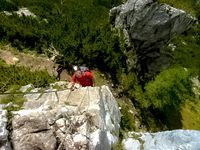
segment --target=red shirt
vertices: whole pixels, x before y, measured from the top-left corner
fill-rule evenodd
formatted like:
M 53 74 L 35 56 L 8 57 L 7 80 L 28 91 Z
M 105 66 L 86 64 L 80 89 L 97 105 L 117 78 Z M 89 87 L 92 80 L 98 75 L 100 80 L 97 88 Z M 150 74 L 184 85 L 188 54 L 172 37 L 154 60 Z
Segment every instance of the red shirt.
M 93 78 L 94 78 L 92 74 L 89 72 L 83 72 L 81 77 L 79 78 L 76 77 L 75 74 L 72 76 L 72 81 L 75 82 L 79 83 L 80 85 L 84 87 L 87 86 L 93 86 Z

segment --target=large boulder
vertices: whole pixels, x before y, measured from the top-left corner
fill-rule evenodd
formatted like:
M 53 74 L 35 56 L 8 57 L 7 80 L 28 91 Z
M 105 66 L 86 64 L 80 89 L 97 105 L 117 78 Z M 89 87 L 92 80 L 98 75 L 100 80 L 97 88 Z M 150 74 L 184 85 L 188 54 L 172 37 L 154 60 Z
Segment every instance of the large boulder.
M 19 111 L 13 112 L 13 119 L 12 126 L 13 124 L 12 140 L 13 146 L 15 150 L 23 150 L 38 149 L 47 150 L 68 149 L 72 150 L 81 149 L 109 150 L 116 141 L 118 137 L 120 118 L 120 114 L 117 103 L 108 87 L 106 86 L 100 87 L 85 87 L 74 90 L 75 91 L 65 90 L 58 91 L 51 89 L 40 94 L 36 93 L 31 94 L 27 94 L 24 96 L 27 100 L 24 105 L 24 109 Z M 32 90 L 36 92 L 37 88 Z
M 111 22 L 115 27 L 123 30 L 128 34 L 129 42 L 133 42 L 138 48 L 143 49 L 149 49 L 153 47 L 158 47 L 161 42 L 165 41 L 170 38 L 177 33 L 181 33 L 186 30 L 190 27 L 193 21 L 193 17 L 185 12 L 185 11 L 174 8 L 166 4 L 159 4 L 150 0 L 128 0 L 126 3 L 114 8 L 110 10 L 110 16 Z
M 182 10 L 174 8 L 166 4 L 159 4 L 151 0 L 128 0 L 127 2 L 117 7 L 112 8 L 110 11 L 110 21 L 113 26 L 121 31 L 125 37 L 125 41 L 127 45 L 130 49 L 136 52 L 127 52 L 129 67 L 132 68 L 137 68 L 138 72 L 143 72 L 143 74 L 153 72 L 151 73 L 159 72 L 161 68 L 167 67 L 169 64 L 169 59 L 166 54 L 166 52 L 161 52 L 160 47 L 167 41 L 175 35 L 184 31 L 191 27 L 194 21 L 193 17 Z
M 144 133 L 130 132 L 128 136 L 128 138 L 123 140 L 124 149 L 127 150 L 142 150 L 140 149 L 147 150 L 192 150 L 196 150 L 200 149 L 200 131 L 190 130 L 175 130 L 171 131 L 167 131 L 154 133 Z

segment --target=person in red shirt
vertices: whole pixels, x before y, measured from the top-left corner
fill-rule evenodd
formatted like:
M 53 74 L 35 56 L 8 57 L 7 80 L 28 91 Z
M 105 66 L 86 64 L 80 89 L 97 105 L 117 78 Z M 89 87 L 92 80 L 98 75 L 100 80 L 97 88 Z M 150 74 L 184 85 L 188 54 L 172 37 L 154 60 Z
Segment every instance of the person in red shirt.
M 91 86 L 95 86 L 94 82 L 94 78 L 91 72 L 88 71 L 84 72 L 83 72 L 79 70 L 78 70 L 73 74 L 72 78 L 72 82 L 75 83 L 79 83 L 82 87 Z

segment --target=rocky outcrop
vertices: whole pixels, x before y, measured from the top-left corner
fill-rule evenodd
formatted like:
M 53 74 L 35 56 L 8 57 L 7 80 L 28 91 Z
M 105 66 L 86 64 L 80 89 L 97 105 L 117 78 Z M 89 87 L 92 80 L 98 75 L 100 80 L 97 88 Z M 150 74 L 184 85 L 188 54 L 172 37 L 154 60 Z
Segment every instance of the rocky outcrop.
M 34 18 L 36 17 L 36 15 L 28 10 L 27 8 L 20 8 L 17 12 L 16 10 L 17 15 L 21 16 L 19 17 L 24 16 L 30 16 Z
M 35 93 L 27 94 L 24 96 L 27 100 L 24 105 L 24 109 L 19 111 L 13 112 L 13 119 L 12 126 L 13 124 L 12 140 L 13 146 L 15 150 L 28 150 L 32 149 L 53 150 L 62 150 L 66 149 L 75 150 L 79 149 L 84 150 L 84 149 L 99 150 L 109 150 L 111 147 L 117 140 L 119 130 L 120 114 L 117 103 L 112 94 L 107 86 L 100 87 L 86 87 L 77 89 L 73 91 L 67 90 L 56 91 L 55 89 L 51 89 L 47 90 L 42 93 Z M 36 92 L 40 89 L 33 89 L 32 92 Z
M 191 26 L 193 22 L 193 18 L 188 14 L 185 11 L 177 9 L 165 4 L 159 4 L 151 0 L 128 0 L 126 3 L 114 8 L 110 10 L 110 21 L 113 26 L 121 31 L 125 38 L 126 45 L 131 49 L 136 51 L 130 56 L 131 52 L 127 52 L 128 59 L 129 65 L 137 65 L 129 67 L 137 68 L 138 72 L 143 72 L 143 74 L 152 72 L 153 73 L 157 72 L 163 67 L 167 67 L 169 64 L 169 59 L 164 52 L 160 51 L 160 46 L 175 35 L 182 32 L 186 30 Z
M 3 105 L 0 104 L 0 150 L 8 150 L 12 149 L 10 147 L 10 143 L 8 141 L 8 131 L 6 130 L 7 122 L 8 121 L 7 118 L 7 111 L 5 110 L 3 110 Z
M 21 8 L 17 11 L 12 12 L 4 11 L 3 11 L 5 15 L 8 15 L 9 16 L 13 14 L 14 13 L 15 13 L 20 17 L 25 16 L 29 16 L 30 18 L 30 16 L 34 18 L 36 18 L 36 15 L 30 11 L 29 12 L 28 8 Z
M 142 150 L 140 149 L 147 150 L 153 149 L 156 150 L 162 150 L 166 149 L 171 150 L 196 150 L 200 148 L 200 131 L 190 130 L 172 130 L 174 131 L 169 131 L 153 133 L 137 133 L 135 132 L 129 133 L 129 138 L 123 140 L 124 148 L 126 150 Z

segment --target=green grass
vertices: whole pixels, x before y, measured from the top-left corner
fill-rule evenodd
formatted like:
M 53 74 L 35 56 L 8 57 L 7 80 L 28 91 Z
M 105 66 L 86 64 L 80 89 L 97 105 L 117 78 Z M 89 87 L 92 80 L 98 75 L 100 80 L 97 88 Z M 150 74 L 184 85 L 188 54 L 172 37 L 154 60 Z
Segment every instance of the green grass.
M 10 95 L 5 97 L 1 99 L 0 98 L 0 103 L 3 104 L 7 104 L 11 102 L 14 104 L 18 105 L 19 108 L 21 108 L 25 100 L 23 97 L 23 95 Z
M 181 109 L 182 121 L 181 119 L 182 124 L 182 128 L 185 129 L 187 129 L 200 130 L 200 101 L 198 100 L 194 101 L 188 101 L 182 104 Z
M 106 75 L 101 72 L 97 70 L 93 70 L 92 73 L 94 77 L 95 82 L 95 86 L 109 85 L 108 84 L 108 80 L 106 79 Z
M 59 90 L 63 90 L 63 88 L 57 84 L 56 84 L 51 87 L 54 89 Z
M 145 88 L 145 92 L 144 94 L 146 95 L 145 99 L 149 105 L 147 105 L 147 109 L 164 125 L 169 129 L 176 129 L 183 128 L 181 111 L 181 104 L 186 103 L 191 101 L 191 102 L 195 99 L 195 95 L 192 91 L 192 83 L 190 79 L 193 75 L 193 74 L 190 69 L 187 70 L 182 67 L 174 67 L 163 71 L 158 75 L 156 76 L 155 80 L 153 80 L 146 84 Z M 148 121 L 152 119 L 147 117 Z
M 2 61 L 0 61 L 0 92 L 4 92 L 10 89 L 14 88 L 14 89 L 31 83 L 36 87 L 45 87 L 51 83 L 55 81 L 55 79 L 48 74 L 47 71 L 35 71 L 33 72 L 31 71 L 27 68 L 22 67 L 18 67 L 14 65 L 10 65 L 10 66 L 6 64 Z M 13 87 L 14 86 L 16 87 Z
M 119 140 L 112 148 L 112 150 L 124 150 L 123 147 L 122 143 L 121 142 L 123 141 Z
M 132 102 L 128 99 L 124 97 L 123 97 L 119 99 L 117 99 L 117 100 L 119 107 L 121 107 L 120 111 L 122 116 L 121 115 L 121 120 L 120 125 L 121 129 L 119 130 L 123 130 L 120 132 L 129 131 L 135 131 L 136 127 L 135 129 L 135 125 L 134 114 L 133 114 L 135 110 L 133 110 L 133 106 Z
M 182 67 L 175 67 L 163 71 L 153 80 L 147 84 L 146 85 L 145 87 L 146 93 L 147 98 L 150 99 L 151 105 L 152 103 L 154 107 L 160 109 L 165 109 L 163 108 L 167 105 L 175 106 L 179 105 L 179 103 L 183 101 L 192 95 L 192 85 L 190 80 L 191 74 L 189 70 L 186 70 Z
M 172 54 L 174 59 L 174 63 L 182 66 L 188 68 L 197 68 L 199 71 L 200 59 L 200 25 L 198 24 L 199 25 L 194 25 L 189 31 L 185 32 L 185 34 L 180 35 L 175 38 L 171 40 L 171 44 L 172 42 L 176 47 L 174 51 Z

